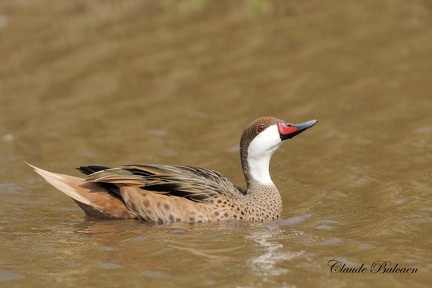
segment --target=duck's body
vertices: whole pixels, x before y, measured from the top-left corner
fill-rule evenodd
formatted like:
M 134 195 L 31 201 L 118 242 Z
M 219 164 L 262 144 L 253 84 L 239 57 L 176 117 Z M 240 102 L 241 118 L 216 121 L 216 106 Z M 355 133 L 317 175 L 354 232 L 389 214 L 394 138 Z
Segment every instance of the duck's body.
M 243 170 L 247 186 L 246 190 L 239 188 L 218 172 L 207 169 L 187 166 L 171 165 L 129 165 L 111 169 L 103 166 L 84 166 L 77 169 L 89 176 L 83 178 L 53 173 L 32 166 L 36 172 L 51 184 L 75 200 L 78 205 L 90 216 L 99 218 L 114 219 L 131 219 L 135 218 L 158 223 L 177 222 L 209 222 L 236 219 L 246 221 L 270 221 L 280 217 L 282 210 L 282 202 L 279 192 L 269 176 L 269 163 L 271 156 L 277 149 L 283 140 L 291 138 L 314 125 L 316 120 L 294 125 L 272 117 L 262 117 L 251 123 L 244 131 L 240 143 L 240 151 Z

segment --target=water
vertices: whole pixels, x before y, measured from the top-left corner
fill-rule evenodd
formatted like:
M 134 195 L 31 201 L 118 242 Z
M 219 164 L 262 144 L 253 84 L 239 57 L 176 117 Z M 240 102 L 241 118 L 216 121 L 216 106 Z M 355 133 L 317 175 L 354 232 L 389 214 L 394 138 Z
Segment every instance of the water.
M 426 1 L 242 1 L 160 1 L 72 2 L 46 1 L 42 3 L 6 1 L 0 3 L 0 112 L 0 239 L 2 246 L 0 261 L 0 287 L 127 287 L 371 287 L 428 287 L 431 280 L 432 191 L 431 168 L 432 152 L 431 47 L 432 9 Z M 237 146 L 242 129 L 254 119 L 264 115 L 272 115 L 295 123 L 317 118 L 320 122 L 308 131 L 284 144 L 274 156 L 271 165 L 272 178 L 282 193 L 284 213 L 278 221 L 263 224 L 243 223 L 150 225 L 133 221 L 99 221 L 86 218 L 73 201 L 44 182 L 23 161 L 57 172 L 78 175 L 75 166 L 97 164 L 112 166 L 136 163 L 153 163 L 195 165 L 218 170 L 238 184 L 243 186 Z M 418 273 L 373 273 L 369 269 L 375 261 L 391 261 L 391 266 L 418 268 Z M 329 263 L 333 259 L 349 268 L 368 267 L 365 273 L 332 273 Z

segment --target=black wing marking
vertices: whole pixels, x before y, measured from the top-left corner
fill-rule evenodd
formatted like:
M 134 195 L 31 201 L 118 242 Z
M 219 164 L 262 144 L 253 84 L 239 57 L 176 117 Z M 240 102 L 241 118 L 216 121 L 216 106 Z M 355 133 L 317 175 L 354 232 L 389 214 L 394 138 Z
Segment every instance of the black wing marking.
M 82 166 L 75 168 L 84 174 L 87 175 L 89 175 L 99 171 L 110 169 L 109 167 L 103 166 Z
M 197 202 L 203 202 L 210 203 L 216 198 L 222 195 L 230 197 L 234 197 L 246 194 L 246 191 L 238 187 L 218 172 L 203 168 L 187 166 L 169 165 L 128 165 L 118 168 L 106 169 L 102 166 L 92 166 L 80 167 L 79 170 L 89 175 L 87 179 L 89 181 L 109 184 L 112 192 L 112 185 L 115 186 L 123 181 L 127 182 L 130 180 L 138 184 L 141 189 L 170 196 L 182 197 Z

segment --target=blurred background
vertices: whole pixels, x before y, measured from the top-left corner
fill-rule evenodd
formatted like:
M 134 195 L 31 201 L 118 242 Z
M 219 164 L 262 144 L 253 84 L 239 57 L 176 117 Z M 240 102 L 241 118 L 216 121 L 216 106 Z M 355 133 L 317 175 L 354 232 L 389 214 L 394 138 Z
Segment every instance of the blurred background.
M 112 287 L 181 287 L 307 287 L 356 285 L 360 287 L 427 287 L 431 280 L 432 167 L 432 2 L 425 0 L 304 1 L 260 0 L 228 1 L 192 0 L 101 1 L 1 0 L 0 7 L 0 237 L 3 249 L 0 259 L 0 287 L 103 286 Z M 284 215 L 279 221 L 262 224 L 229 223 L 217 225 L 148 225 L 132 221 L 99 221 L 85 218 L 73 201 L 47 184 L 26 165 L 24 160 L 51 171 L 79 176 L 75 166 L 97 164 L 112 166 L 141 163 L 194 165 L 218 170 L 239 185 L 244 187 L 238 154 L 238 143 L 243 129 L 253 120 L 267 114 L 295 123 L 319 119 L 315 127 L 283 145 L 273 158 L 271 165 L 272 178 L 280 190 L 284 203 Z M 327 262 L 335 258 L 353 267 L 385 259 L 402 267 L 418 267 L 418 274 L 375 274 L 349 275 L 331 274 Z

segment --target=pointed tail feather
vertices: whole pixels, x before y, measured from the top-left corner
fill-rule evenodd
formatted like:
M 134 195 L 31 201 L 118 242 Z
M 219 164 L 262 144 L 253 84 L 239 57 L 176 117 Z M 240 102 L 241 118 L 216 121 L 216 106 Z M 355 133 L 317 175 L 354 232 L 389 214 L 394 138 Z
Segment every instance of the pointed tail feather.
M 129 211 L 122 199 L 114 196 L 104 187 L 103 183 L 97 183 L 89 182 L 82 178 L 61 174 L 49 172 L 34 166 L 26 162 L 32 168 L 49 183 L 73 199 L 84 212 L 89 216 L 104 219 L 136 219 L 137 217 L 133 212 Z
M 77 187 L 79 183 L 85 181 L 81 178 L 60 174 L 54 173 L 44 170 L 25 162 L 28 165 L 34 169 L 34 171 L 44 178 L 45 180 L 56 188 L 75 200 L 84 204 L 91 205 L 90 200 L 77 193 L 77 191 L 73 186 Z

